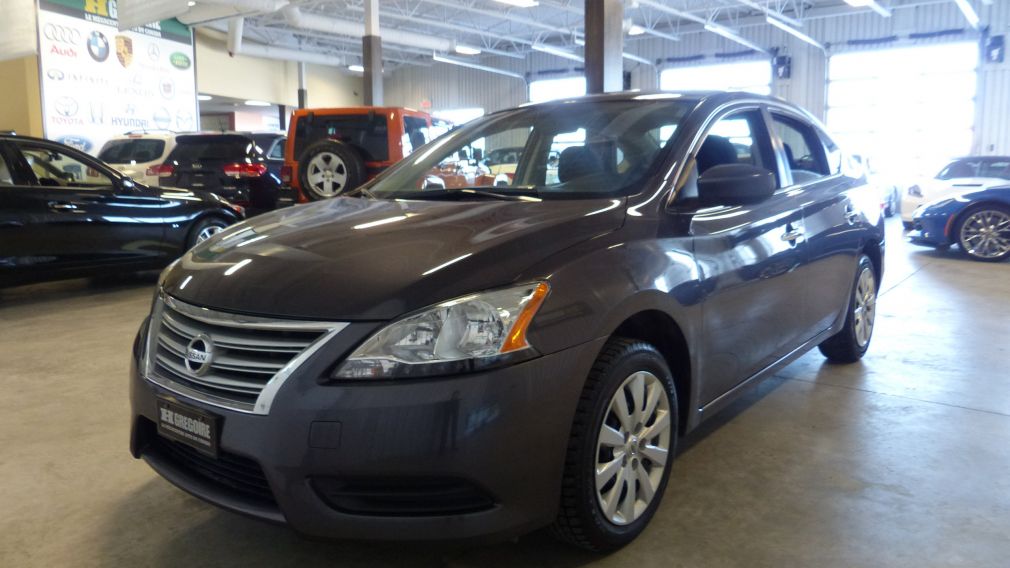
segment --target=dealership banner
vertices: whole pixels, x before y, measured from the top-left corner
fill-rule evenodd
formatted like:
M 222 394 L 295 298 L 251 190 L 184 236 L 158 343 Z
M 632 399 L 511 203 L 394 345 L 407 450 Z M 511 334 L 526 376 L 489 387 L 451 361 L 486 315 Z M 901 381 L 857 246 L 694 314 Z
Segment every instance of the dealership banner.
M 198 128 L 193 36 L 190 29 L 176 20 L 166 20 L 123 32 L 117 29 L 116 0 L 40 0 L 38 19 L 39 52 L 45 134 L 47 138 L 65 143 L 96 155 L 107 140 L 116 135 L 131 131 L 154 130 L 188 131 Z

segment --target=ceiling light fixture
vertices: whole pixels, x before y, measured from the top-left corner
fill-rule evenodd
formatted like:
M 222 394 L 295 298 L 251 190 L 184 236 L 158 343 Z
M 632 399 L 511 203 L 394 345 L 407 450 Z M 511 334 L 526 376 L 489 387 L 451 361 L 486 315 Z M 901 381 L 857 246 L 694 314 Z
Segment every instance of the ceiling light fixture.
M 272 106 L 271 103 L 263 101 L 255 100 L 248 100 L 243 103 L 247 106 L 262 107 L 267 107 Z
M 189 7 L 193 7 L 196 6 L 196 1 L 192 0 L 191 0 L 187 2 L 187 6 Z
M 883 17 L 891 17 L 891 11 L 881 5 L 875 0 L 843 0 L 850 6 L 859 8 L 864 7 L 868 7 L 879 14 Z
M 495 0 L 496 2 L 516 7 L 525 8 L 537 7 L 540 3 L 536 0 Z
M 531 46 L 533 50 L 580 62 L 584 62 L 584 58 L 576 53 L 557 47 L 545 44 L 534 44 Z
M 782 21 L 772 17 L 773 16 L 766 16 L 767 23 L 801 40 L 822 50 L 825 50 L 825 46 L 808 35 Z
M 764 53 L 768 53 L 765 49 L 739 35 L 738 33 L 731 29 L 715 23 L 708 23 L 704 25 L 704 29 L 708 31 L 745 46 L 753 50 Z
M 200 94 L 196 98 L 200 101 L 209 101 L 213 99 L 214 98 L 210 95 Z
M 355 65 L 350 65 L 346 68 L 350 71 L 355 72 L 359 72 L 363 73 L 365 68 L 361 65 L 353 64 Z
M 525 79 L 525 76 L 521 74 L 475 63 L 469 61 L 465 61 L 444 56 L 435 53 L 432 57 L 433 61 L 479 70 L 520 79 Z
M 646 29 L 643 27 L 636 24 L 632 24 L 628 30 L 628 36 L 635 36 L 642 35 L 646 33 Z
M 456 44 L 454 50 L 457 54 L 466 55 L 478 55 L 482 53 L 481 49 L 465 45 Z
M 966 0 L 954 0 L 957 5 L 972 28 L 977 29 L 979 26 L 980 19 L 978 14 L 970 3 Z

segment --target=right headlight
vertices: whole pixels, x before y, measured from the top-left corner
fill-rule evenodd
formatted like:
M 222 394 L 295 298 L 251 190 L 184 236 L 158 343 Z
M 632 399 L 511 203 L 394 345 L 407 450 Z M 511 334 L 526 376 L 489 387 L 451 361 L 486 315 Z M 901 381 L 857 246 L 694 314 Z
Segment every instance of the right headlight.
M 448 301 L 420 311 L 388 325 L 373 335 L 352 353 L 333 373 L 333 379 L 363 379 L 409 377 L 456 374 L 488 368 L 504 362 L 535 355 L 525 336 L 528 326 L 551 289 L 545 281 L 470 295 Z

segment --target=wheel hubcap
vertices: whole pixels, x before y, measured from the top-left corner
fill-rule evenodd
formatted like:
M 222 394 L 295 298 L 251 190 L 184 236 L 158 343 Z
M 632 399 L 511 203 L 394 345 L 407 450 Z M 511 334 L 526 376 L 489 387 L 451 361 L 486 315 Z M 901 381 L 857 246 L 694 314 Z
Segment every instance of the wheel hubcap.
M 307 179 L 309 187 L 313 192 L 323 197 L 332 197 L 338 195 L 345 187 L 347 180 L 347 169 L 344 161 L 335 154 L 327 152 L 322 152 L 311 159 L 307 169 Z
M 610 400 L 598 437 L 595 474 L 596 487 L 599 506 L 605 517 L 615 525 L 625 525 L 633 522 L 643 514 L 653 500 L 662 478 L 669 455 L 671 437 L 670 400 L 662 383 L 652 372 L 640 371 L 628 376 Z
M 961 226 L 960 242 L 965 251 L 972 256 L 989 259 L 1002 257 L 1010 253 L 1010 216 L 1001 211 L 985 210 L 976 212 L 970 215 Z
M 857 344 L 862 348 L 866 346 L 870 340 L 872 334 L 875 317 L 876 287 L 873 271 L 868 267 L 862 269 L 856 286 L 854 308 L 854 327 Z
M 208 239 L 214 235 L 222 231 L 224 227 L 213 225 L 204 228 L 198 233 L 196 241 L 198 244 Z

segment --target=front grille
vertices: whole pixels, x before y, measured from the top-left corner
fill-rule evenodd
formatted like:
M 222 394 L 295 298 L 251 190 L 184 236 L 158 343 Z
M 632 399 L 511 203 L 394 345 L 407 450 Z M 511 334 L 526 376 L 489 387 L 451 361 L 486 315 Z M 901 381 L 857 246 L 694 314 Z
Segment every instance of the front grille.
M 154 313 L 148 350 L 148 372 L 151 379 L 175 391 L 180 384 L 186 390 L 182 393 L 215 405 L 251 412 L 257 411 L 257 402 L 269 382 L 279 376 L 289 374 L 300 356 L 303 360 L 328 332 L 335 332 L 344 325 L 319 322 L 303 322 L 239 316 L 192 306 L 164 296 Z M 206 364 L 195 362 L 191 356 L 194 352 L 206 356 Z
M 260 465 L 251 459 L 221 451 L 216 458 L 208 456 L 188 446 L 156 435 L 151 435 L 144 452 L 151 452 L 170 462 L 177 468 L 210 481 L 219 486 L 231 491 L 237 492 L 248 498 L 268 504 L 275 505 L 275 501 L 265 476 Z
M 481 489 L 466 480 L 451 478 L 370 478 L 348 479 L 317 477 L 310 480 L 311 485 L 322 500 L 334 509 L 351 514 L 385 516 L 432 516 L 465 514 L 487 510 L 494 506 L 494 500 Z

